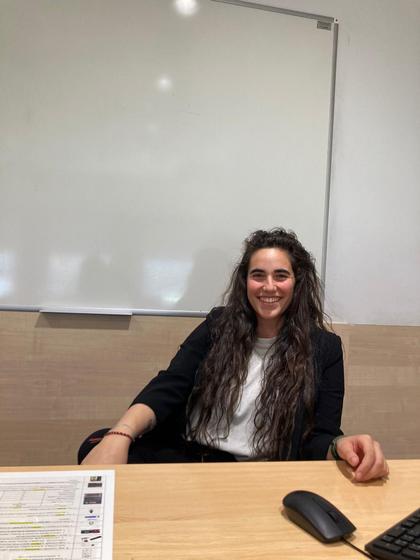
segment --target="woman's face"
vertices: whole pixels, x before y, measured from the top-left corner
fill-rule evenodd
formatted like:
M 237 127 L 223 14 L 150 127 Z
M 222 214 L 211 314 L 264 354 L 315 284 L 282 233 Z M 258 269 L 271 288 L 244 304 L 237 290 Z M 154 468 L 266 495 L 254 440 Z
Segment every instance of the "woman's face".
M 253 253 L 250 260 L 247 278 L 247 297 L 257 316 L 257 335 L 261 337 L 270 338 L 277 335 L 282 325 L 284 313 L 292 301 L 295 282 L 294 272 L 287 252 L 277 248 L 263 248 Z

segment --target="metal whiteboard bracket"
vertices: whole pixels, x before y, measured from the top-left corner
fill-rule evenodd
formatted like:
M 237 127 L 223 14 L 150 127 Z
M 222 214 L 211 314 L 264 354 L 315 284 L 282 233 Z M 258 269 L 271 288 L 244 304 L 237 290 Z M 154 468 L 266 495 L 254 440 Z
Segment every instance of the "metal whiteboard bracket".
M 333 137 L 334 125 L 335 96 L 336 80 L 337 57 L 338 43 L 338 34 L 339 26 L 336 18 L 333 28 L 334 39 L 333 46 L 333 54 L 331 76 L 330 105 L 330 119 L 328 145 L 327 177 L 326 182 L 326 191 L 324 213 L 323 249 L 321 268 L 321 279 L 325 286 L 327 262 L 328 240 L 329 217 L 330 209 L 331 184 L 332 164 Z
M 202 311 L 174 310 L 170 310 L 148 309 L 136 309 L 132 310 L 132 315 L 153 316 L 178 317 L 206 317 L 209 311 Z
M 327 23 L 331 23 L 336 22 L 335 18 L 329 16 L 325 16 L 306 12 L 302 12 L 298 11 L 259 3 L 249 2 L 242 0 L 211 0 L 215 2 L 230 4 L 236 5 L 249 8 L 257 9 L 274 12 L 280 13 L 288 15 L 313 19 Z
M 331 22 L 317 21 L 317 28 L 319 29 L 331 31 Z
M 132 316 L 136 315 L 143 316 L 183 317 L 195 317 L 199 318 L 207 316 L 209 310 L 201 310 L 197 311 L 181 310 L 141 309 L 105 308 L 72 308 L 68 307 L 46 306 L 40 308 L 36 306 L 16 306 L 0 305 L 0 312 L 4 311 L 21 312 L 30 312 L 48 314 L 64 314 L 99 315 L 122 316 Z
M 57 307 L 44 307 L 39 309 L 39 313 L 49 314 L 47 313 L 62 314 L 75 314 L 98 315 L 107 315 L 130 316 L 133 314 L 131 310 L 126 309 L 110 308 L 79 308 Z
M 149 309 L 129 309 L 107 308 L 79 308 L 57 307 L 41 307 L 38 312 L 45 314 L 76 314 L 95 315 L 130 316 L 136 315 L 145 316 L 183 317 L 205 317 L 208 313 L 208 311 L 169 310 Z

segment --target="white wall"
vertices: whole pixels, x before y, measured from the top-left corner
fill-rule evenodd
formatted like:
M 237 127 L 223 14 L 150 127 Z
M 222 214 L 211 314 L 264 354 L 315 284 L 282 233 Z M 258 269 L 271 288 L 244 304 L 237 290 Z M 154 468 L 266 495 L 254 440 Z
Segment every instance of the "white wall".
M 337 17 L 340 25 L 339 34 L 332 178 L 326 278 L 327 307 L 334 320 L 349 323 L 420 325 L 420 17 L 420 1 L 413 0 L 276 0 L 279 7 Z

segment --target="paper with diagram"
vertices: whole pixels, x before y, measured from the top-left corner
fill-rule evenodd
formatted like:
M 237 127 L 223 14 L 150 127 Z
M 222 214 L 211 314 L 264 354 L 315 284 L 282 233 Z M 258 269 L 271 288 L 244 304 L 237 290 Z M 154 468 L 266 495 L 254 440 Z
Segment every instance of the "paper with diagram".
M 114 498 L 114 471 L 110 470 L 96 471 L 21 472 L 0 473 L 0 560 L 112 560 L 112 550 Z

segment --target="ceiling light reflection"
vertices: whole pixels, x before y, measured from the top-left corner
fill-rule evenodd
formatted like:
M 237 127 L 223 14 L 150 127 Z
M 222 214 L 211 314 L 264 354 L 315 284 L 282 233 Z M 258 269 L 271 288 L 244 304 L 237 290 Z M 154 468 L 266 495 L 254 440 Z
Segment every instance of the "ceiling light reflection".
M 168 76 L 167 75 L 163 75 L 158 78 L 157 83 L 157 87 L 160 91 L 165 92 L 170 91 L 173 87 L 173 83 L 172 79 Z
M 158 293 L 162 304 L 172 306 L 176 305 L 185 293 L 193 266 L 192 260 L 170 259 L 149 259 L 144 263 L 142 283 L 146 292 Z
M 65 255 L 52 255 L 49 260 L 48 273 L 48 291 L 52 296 L 57 297 L 70 293 L 76 293 L 78 289 L 83 260 L 83 256 L 79 254 L 74 255 L 69 254 Z
M 13 254 L 9 252 L 0 253 L 0 297 L 4 297 L 11 294 L 13 290 L 13 273 L 15 265 L 15 259 Z
M 199 6 L 197 0 L 174 0 L 173 4 L 174 4 L 175 9 L 180 15 L 185 16 L 191 16 L 198 12 Z

